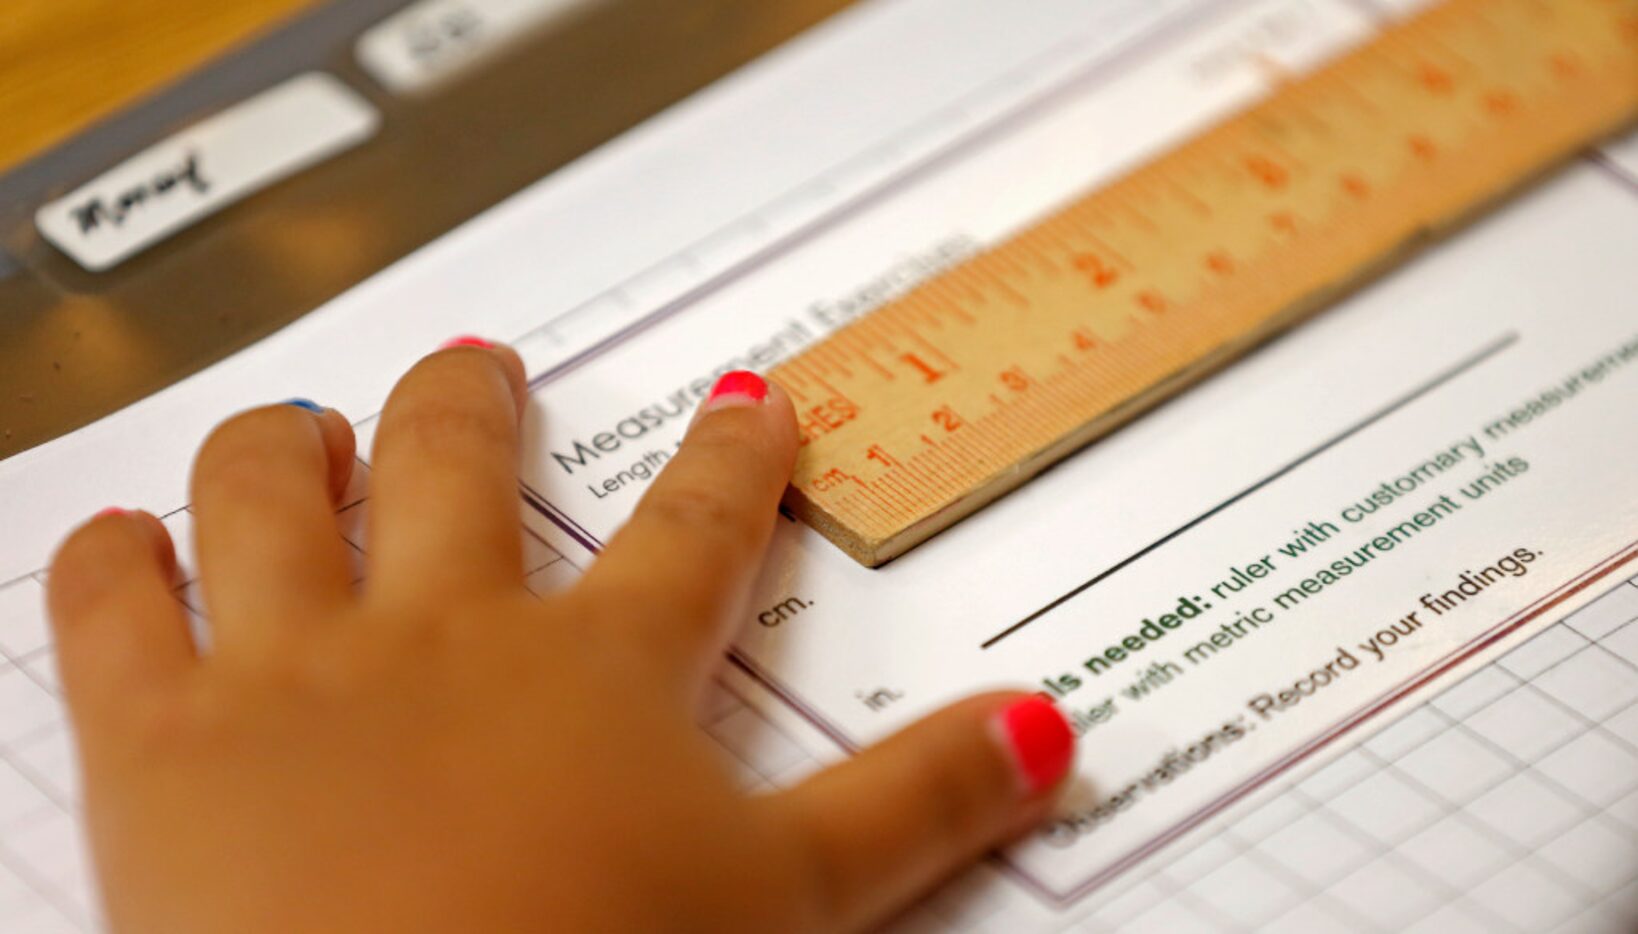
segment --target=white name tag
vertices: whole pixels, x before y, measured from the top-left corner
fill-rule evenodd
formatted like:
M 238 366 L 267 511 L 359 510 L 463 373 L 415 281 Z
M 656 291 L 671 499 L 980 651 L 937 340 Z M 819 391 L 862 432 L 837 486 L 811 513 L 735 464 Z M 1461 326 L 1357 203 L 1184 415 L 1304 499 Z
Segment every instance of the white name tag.
M 561 14 L 597 0 L 422 0 L 381 21 L 361 36 L 355 49 L 359 64 L 387 89 L 400 93 L 414 92 L 449 76 L 505 46 L 511 40 Z
M 373 135 L 379 123 L 378 112 L 336 78 L 317 72 L 300 75 L 231 107 L 147 149 L 71 193 L 38 209 L 34 218 L 41 235 L 90 271 L 106 270 L 159 241 L 234 202 L 335 153 L 348 149 Z

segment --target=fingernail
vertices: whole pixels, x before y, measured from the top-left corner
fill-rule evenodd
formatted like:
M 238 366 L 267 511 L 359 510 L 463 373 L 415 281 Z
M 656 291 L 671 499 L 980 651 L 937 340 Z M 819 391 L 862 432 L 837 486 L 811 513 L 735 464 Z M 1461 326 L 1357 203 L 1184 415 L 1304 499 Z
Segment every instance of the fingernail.
M 123 508 L 117 507 L 108 507 L 96 513 L 94 517 L 98 519 L 113 516 L 122 516 L 127 515 L 129 511 Z
M 293 398 L 284 401 L 282 404 L 299 408 L 315 414 L 323 414 L 326 410 L 324 407 L 311 400 L 300 398 Z
M 768 394 L 768 386 L 764 379 L 753 372 L 740 370 L 729 372 L 718 379 L 702 407 L 702 411 L 708 412 L 726 408 L 754 406 L 764 401 Z
M 996 730 L 1006 750 L 1014 762 L 1026 795 L 1032 797 L 1055 787 L 1069 770 L 1072 763 L 1075 739 L 1068 722 L 1054 704 L 1040 697 L 1032 697 L 1016 702 L 996 714 Z
M 446 341 L 439 346 L 438 350 L 445 350 L 458 347 L 475 347 L 485 349 L 494 349 L 496 345 L 491 341 L 477 336 L 466 335 L 456 337 Z

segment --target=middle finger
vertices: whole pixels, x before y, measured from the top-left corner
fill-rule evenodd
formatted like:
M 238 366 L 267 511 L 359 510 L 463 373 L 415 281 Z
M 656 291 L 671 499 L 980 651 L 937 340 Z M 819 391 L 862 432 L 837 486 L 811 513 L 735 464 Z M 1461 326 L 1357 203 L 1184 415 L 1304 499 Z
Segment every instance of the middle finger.
M 395 387 L 383 412 L 374 447 L 370 528 L 370 593 L 396 604 L 420 606 L 430 601 L 497 593 L 522 586 L 522 557 L 518 482 L 519 416 L 525 391 L 522 362 L 512 350 L 468 337 L 420 361 Z

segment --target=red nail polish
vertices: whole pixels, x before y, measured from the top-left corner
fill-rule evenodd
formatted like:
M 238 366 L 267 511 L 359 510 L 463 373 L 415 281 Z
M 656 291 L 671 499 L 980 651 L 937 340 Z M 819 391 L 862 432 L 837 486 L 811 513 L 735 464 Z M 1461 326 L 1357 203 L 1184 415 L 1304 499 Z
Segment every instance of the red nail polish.
M 122 516 L 128 514 L 128 510 L 118 507 L 108 507 L 95 514 L 94 518 L 103 518 L 113 516 Z
M 1070 769 L 1073 757 L 1075 738 L 1069 723 L 1055 705 L 1040 697 L 1032 697 L 1017 702 L 1000 711 L 996 720 L 999 733 L 1014 761 L 1029 797 L 1036 795 L 1055 787 Z
M 440 345 L 438 349 L 443 350 L 459 347 L 475 347 L 485 349 L 494 349 L 496 345 L 492 341 L 476 336 L 466 335 L 453 338 Z
M 764 379 L 755 373 L 741 370 L 729 372 L 718 379 L 704 405 L 707 411 L 737 405 L 750 405 L 762 402 L 768 395 L 768 386 Z

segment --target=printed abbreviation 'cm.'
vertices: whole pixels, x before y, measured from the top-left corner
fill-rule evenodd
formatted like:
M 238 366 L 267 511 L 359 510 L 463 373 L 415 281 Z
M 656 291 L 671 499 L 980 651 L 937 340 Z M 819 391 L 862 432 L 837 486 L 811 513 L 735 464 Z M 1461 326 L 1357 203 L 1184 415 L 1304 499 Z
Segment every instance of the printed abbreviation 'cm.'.
M 767 628 L 777 627 L 797 617 L 816 604 L 798 597 L 792 597 L 758 613 L 756 618 L 760 625 Z

